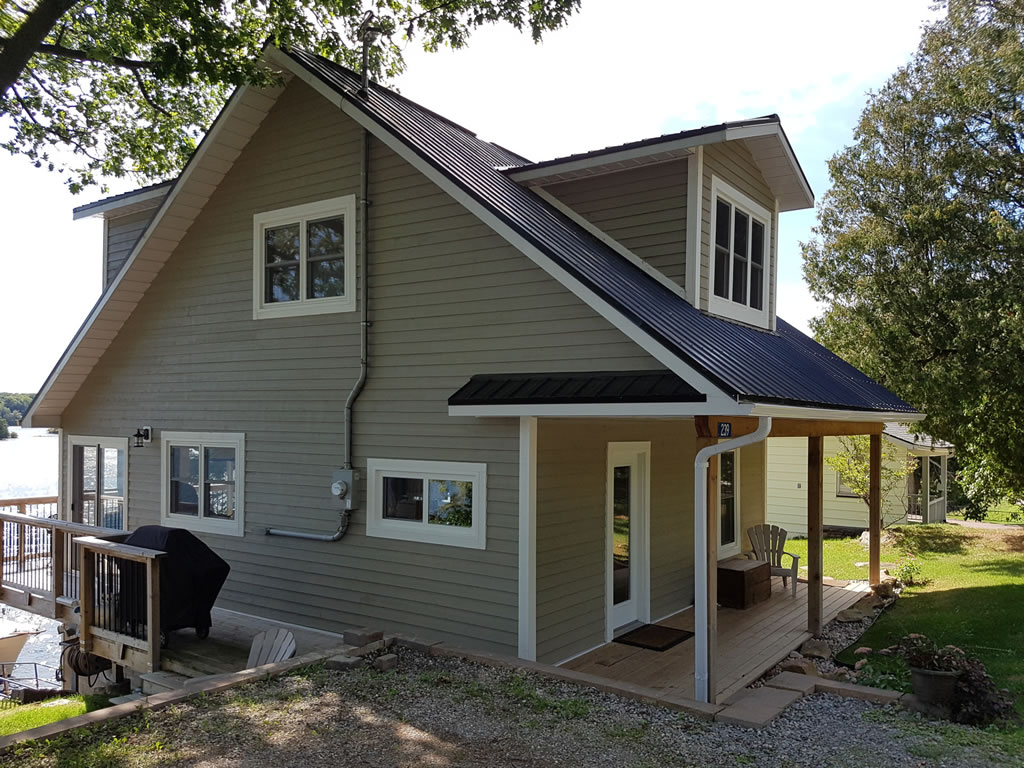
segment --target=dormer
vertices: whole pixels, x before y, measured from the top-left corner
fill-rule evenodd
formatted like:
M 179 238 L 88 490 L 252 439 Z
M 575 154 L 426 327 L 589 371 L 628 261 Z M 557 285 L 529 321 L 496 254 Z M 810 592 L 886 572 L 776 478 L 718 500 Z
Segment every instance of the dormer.
M 169 191 L 173 182 L 163 182 L 106 198 L 74 208 L 73 220 L 95 217 L 102 217 L 104 226 L 102 264 L 102 292 L 106 291 L 121 269 Z
M 776 115 L 771 116 L 715 125 L 508 169 L 507 176 L 531 188 L 593 234 L 645 269 L 703 311 L 759 328 L 775 329 L 778 214 L 813 207 L 814 196 Z

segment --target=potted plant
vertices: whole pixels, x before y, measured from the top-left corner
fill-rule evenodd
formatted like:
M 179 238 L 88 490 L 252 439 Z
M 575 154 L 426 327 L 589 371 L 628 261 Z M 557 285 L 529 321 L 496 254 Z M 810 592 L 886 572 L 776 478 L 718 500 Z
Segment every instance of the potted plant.
M 954 646 L 948 645 L 941 648 L 922 634 L 909 634 L 899 642 L 898 651 L 905 659 L 910 669 L 912 686 L 914 694 L 920 702 L 948 711 L 952 709 L 956 695 L 957 683 L 967 661 L 967 657 L 964 651 Z

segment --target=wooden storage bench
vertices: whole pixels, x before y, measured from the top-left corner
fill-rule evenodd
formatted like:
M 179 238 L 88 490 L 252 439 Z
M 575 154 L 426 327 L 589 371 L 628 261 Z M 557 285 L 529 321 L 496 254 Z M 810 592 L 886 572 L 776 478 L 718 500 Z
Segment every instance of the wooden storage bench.
M 770 598 L 771 586 L 771 570 L 768 562 L 746 559 L 735 559 L 720 562 L 717 569 L 718 601 L 721 606 L 738 609 L 745 609 Z

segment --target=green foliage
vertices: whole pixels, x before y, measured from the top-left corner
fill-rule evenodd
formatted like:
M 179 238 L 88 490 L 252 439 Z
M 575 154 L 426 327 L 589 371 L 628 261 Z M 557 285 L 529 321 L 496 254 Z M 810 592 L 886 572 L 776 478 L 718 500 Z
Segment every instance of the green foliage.
M 1024 5 L 1020 0 L 959 0 L 948 15 L 926 29 L 914 58 L 870 98 L 854 135 L 854 143 L 829 161 L 832 186 L 820 203 L 814 239 L 803 245 L 805 275 L 815 297 L 829 305 L 825 315 L 814 323 L 816 338 L 929 415 L 923 431 L 956 444 L 964 471 L 961 483 L 980 508 L 1002 493 L 1024 487 L 1024 273 Z
M 5 421 L 8 426 L 16 426 L 24 416 L 33 398 L 32 394 L 24 394 L 6 393 L 0 392 L 0 420 Z
M 0 418 L 0 440 L 5 440 L 9 438 L 10 434 L 8 426 L 6 421 Z
M 923 583 L 921 578 L 923 570 L 919 560 L 911 553 L 904 553 L 897 561 L 895 565 L 891 570 L 891 574 L 902 583 L 906 585 L 911 585 Z
M 68 695 L 61 698 L 62 703 L 57 704 L 52 701 L 16 706 L 12 708 L 0 710 L 0 737 L 62 720 L 109 706 L 109 701 L 106 697 L 93 695 Z
M 839 437 L 842 448 L 835 456 L 826 457 L 825 461 L 839 476 L 842 483 L 868 504 L 870 489 L 870 437 L 865 435 Z M 887 440 L 882 440 L 881 487 L 882 511 L 884 515 L 889 506 L 886 502 L 895 497 L 900 498 L 904 512 L 908 511 L 908 501 L 906 497 L 907 479 L 916 469 L 917 460 Z M 889 525 L 896 520 L 883 520 L 883 525 Z
M 266 84 L 277 76 L 259 60 L 265 43 L 306 49 L 358 69 L 362 53 L 357 34 L 366 8 L 374 11 L 373 27 L 377 33 L 368 64 L 374 77 L 393 77 L 403 70 L 402 44 L 417 39 L 426 50 L 464 47 L 475 28 L 503 21 L 539 40 L 544 32 L 562 27 L 581 0 L 412 0 L 279 0 L 273 3 L 253 3 L 246 0 L 213 0 L 199 4 L 190 0 L 98 0 L 86 4 L 69 0 L 41 0 L 37 3 L 0 4 L 0 114 L 8 115 L 14 132 L 0 147 L 29 158 L 38 167 L 64 171 L 72 193 L 104 176 L 153 180 L 171 177 L 181 169 L 233 87 L 247 83 Z

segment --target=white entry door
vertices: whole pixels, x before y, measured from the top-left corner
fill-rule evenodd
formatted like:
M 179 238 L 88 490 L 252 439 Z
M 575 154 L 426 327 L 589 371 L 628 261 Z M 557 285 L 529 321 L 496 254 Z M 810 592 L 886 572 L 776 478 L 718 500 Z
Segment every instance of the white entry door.
M 607 505 L 607 530 L 606 541 L 607 639 L 611 639 L 617 630 L 638 622 L 650 622 L 649 573 L 649 489 L 650 443 L 609 443 L 608 448 L 606 501 Z
M 127 530 L 126 500 L 128 439 L 124 438 L 81 436 L 71 435 L 68 439 L 68 471 L 67 486 L 69 499 L 66 519 L 83 524 Z

